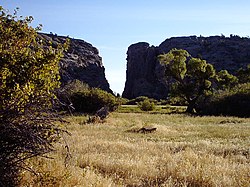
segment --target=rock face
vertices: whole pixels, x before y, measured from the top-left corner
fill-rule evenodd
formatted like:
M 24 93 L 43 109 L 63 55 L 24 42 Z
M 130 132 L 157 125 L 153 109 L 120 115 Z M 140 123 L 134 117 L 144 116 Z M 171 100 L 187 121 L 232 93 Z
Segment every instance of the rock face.
M 209 63 L 213 64 L 217 71 L 218 70 L 225 69 L 232 73 L 242 67 L 245 68 L 250 62 L 250 38 L 242 38 L 238 36 L 231 35 L 230 37 L 221 36 L 201 37 L 194 36 L 186 37 L 175 37 L 166 40 L 157 47 L 151 46 L 147 43 L 139 43 L 133 44 L 128 48 L 127 55 L 127 67 L 125 88 L 122 96 L 129 99 L 141 96 L 146 96 L 157 99 L 166 99 L 169 89 L 169 85 L 164 79 L 164 67 L 158 62 L 157 57 L 160 54 L 166 53 L 174 48 L 187 50 L 192 56 L 204 59 Z
M 139 43 L 131 45 L 128 49 L 127 56 L 127 64 L 126 79 L 125 88 L 122 96 L 130 99 L 139 96 L 147 96 L 153 98 L 159 98 L 163 95 L 167 95 L 168 90 L 166 84 L 163 79 L 160 78 L 164 76 L 164 71 L 161 65 L 157 62 L 156 58 L 159 53 L 157 48 L 152 46 L 150 47 L 148 43 Z
M 105 69 L 102 63 L 102 59 L 99 55 L 98 50 L 89 43 L 79 39 L 74 39 L 70 38 L 70 46 L 67 52 L 64 53 L 64 57 L 60 60 L 60 69 L 61 81 L 63 84 L 73 80 L 77 79 L 86 83 L 91 87 L 95 87 L 100 88 L 112 94 L 112 91 L 109 86 L 109 84 L 105 77 Z M 63 36 L 58 36 L 53 34 L 49 34 L 39 33 L 39 37 L 40 37 L 46 40 L 52 42 L 52 46 L 56 46 L 58 42 L 59 43 L 64 43 L 67 37 Z

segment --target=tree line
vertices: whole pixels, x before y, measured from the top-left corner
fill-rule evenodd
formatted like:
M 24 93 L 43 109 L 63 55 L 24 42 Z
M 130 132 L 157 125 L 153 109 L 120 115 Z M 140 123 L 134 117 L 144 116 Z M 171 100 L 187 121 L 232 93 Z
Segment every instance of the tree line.
M 171 85 L 169 96 L 181 98 L 187 105 L 187 112 L 190 113 L 206 114 L 221 115 L 219 114 L 232 115 L 249 116 L 250 112 L 246 109 L 250 107 L 250 65 L 245 69 L 240 69 L 234 74 L 236 75 L 231 74 L 226 70 L 217 71 L 212 64 L 206 62 L 206 60 L 192 57 L 186 50 L 180 49 L 172 49 L 166 54 L 162 54 L 158 56 L 158 60 L 165 68 L 165 77 Z M 244 103 L 240 101 L 244 99 Z

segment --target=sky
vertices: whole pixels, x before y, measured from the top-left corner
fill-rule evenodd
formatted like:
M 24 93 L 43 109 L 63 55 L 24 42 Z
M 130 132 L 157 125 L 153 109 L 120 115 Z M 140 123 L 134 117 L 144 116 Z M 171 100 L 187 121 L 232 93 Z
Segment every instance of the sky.
M 247 37 L 250 35 L 250 0 L 41 0 L 0 0 L 0 6 L 13 12 L 16 7 L 20 7 L 19 15 L 26 16 L 34 16 L 33 26 L 43 25 L 42 32 L 49 33 L 51 32 L 60 35 L 69 36 L 78 39 L 82 39 L 90 43 L 98 49 L 104 65 L 106 77 L 112 90 L 116 93 L 122 94 L 125 85 L 126 75 L 126 54 L 128 47 L 132 44 L 139 42 L 147 42 L 151 45 L 158 46 L 166 39 L 171 37 L 195 35 L 200 36 L 224 35 L 228 36 L 231 34 Z

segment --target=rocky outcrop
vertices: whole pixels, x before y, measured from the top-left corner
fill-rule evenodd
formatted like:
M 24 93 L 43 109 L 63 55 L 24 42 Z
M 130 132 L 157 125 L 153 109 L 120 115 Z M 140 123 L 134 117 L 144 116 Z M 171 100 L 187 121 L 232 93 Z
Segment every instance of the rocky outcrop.
M 242 38 L 238 36 L 231 35 L 230 37 L 221 36 L 201 37 L 194 36 L 186 37 L 175 37 L 166 40 L 157 47 L 151 46 L 147 43 L 141 43 L 133 44 L 128 48 L 127 55 L 127 67 L 125 88 L 122 96 L 128 98 L 134 98 L 140 96 L 146 96 L 158 99 L 165 99 L 167 96 L 169 85 L 164 79 L 164 67 L 158 62 L 157 57 L 160 54 L 166 53 L 174 48 L 187 50 L 193 57 L 198 57 L 204 59 L 209 63 L 213 64 L 217 70 L 225 69 L 232 73 L 239 69 L 241 67 L 246 67 L 250 62 L 250 38 Z
M 122 96 L 130 99 L 139 96 L 146 96 L 154 98 L 160 98 L 164 95 L 167 95 L 168 90 L 166 84 L 162 78 L 164 74 L 164 71 L 161 65 L 157 62 L 156 58 L 159 53 L 157 47 L 151 46 L 147 43 L 139 43 L 131 45 L 128 49 L 127 56 L 127 64 L 126 79 L 125 88 Z
M 60 62 L 60 69 L 61 81 L 63 84 L 73 80 L 77 79 L 86 83 L 91 87 L 95 87 L 100 88 L 111 93 L 113 93 L 109 86 L 109 84 L 105 76 L 105 69 L 102 63 L 102 59 L 99 55 L 97 48 L 93 47 L 91 44 L 79 39 L 74 39 L 70 38 L 70 46 L 67 52 L 65 52 L 63 57 Z M 47 41 L 51 42 L 53 47 L 60 43 L 64 43 L 67 37 L 63 36 L 58 36 L 53 34 L 49 34 L 39 33 L 39 37 L 41 37 Z

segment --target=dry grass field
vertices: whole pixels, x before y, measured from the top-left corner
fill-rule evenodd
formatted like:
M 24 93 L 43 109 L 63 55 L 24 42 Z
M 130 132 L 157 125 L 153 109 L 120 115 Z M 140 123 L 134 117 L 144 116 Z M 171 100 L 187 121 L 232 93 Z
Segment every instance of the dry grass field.
M 70 150 L 69 155 L 64 143 L 56 145 L 57 151 L 47 155 L 54 159 L 34 158 L 29 161 L 32 166 L 31 170 L 35 171 L 36 175 L 27 171 L 22 172 L 22 186 L 51 186 L 55 187 L 60 186 L 64 187 L 77 186 L 109 187 L 124 186 L 132 187 L 161 186 L 217 186 L 224 187 L 235 186 L 250 187 L 250 118 L 220 117 L 195 117 L 182 114 L 157 114 L 135 113 L 112 113 L 108 118 L 105 123 L 97 124 L 83 124 L 87 117 L 68 117 L 67 119 L 70 123 L 66 127 L 72 135 L 65 138 Z M 142 133 L 137 131 L 142 127 L 156 127 L 157 131 L 150 133 Z

